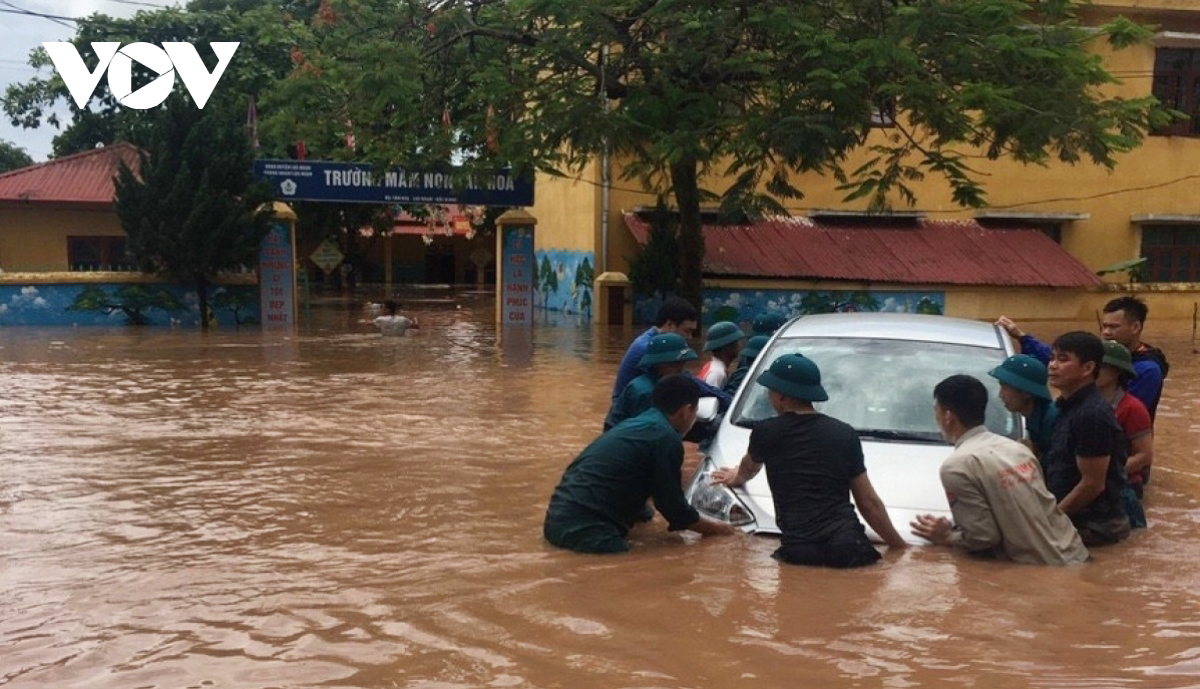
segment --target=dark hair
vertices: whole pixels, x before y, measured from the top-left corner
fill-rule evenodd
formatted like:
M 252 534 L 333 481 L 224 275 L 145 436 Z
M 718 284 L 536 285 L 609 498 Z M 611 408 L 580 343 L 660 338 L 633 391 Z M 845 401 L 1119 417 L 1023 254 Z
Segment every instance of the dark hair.
M 973 428 L 984 423 L 988 398 L 988 393 L 983 383 L 969 375 L 958 374 L 950 376 L 936 385 L 933 392 L 934 398 L 941 407 L 952 412 L 965 427 Z
M 677 296 L 668 296 L 657 311 L 655 325 L 662 326 L 669 322 L 680 324 L 687 320 L 698 321 L 699 315 L 695 307 L 689 301 Z
M 656 383 L 652 395 L 653 406 L 665 414 L 670 415 L 687 404 L 697 405 L 700 395 L 700 387 L 690 375 L 684 374 L 665 376 Z
M 1072 331 L 1059 336 L 1052 342 L 1052 349 L 1058 352 L 1073 354 L 1077 356 L 1081 364 L 1089 362 L 1094 363 L 1093 376 L 1097 376 L 1103 362 L 1104 352 L 1102 340 L 1097 336 L 1091 333 L 1082 331 Z
M 386 311 L 390 314 L 395 314 L 399 307 L 398 301 L 392 300 L 387 300 L 384 304 Z
M 1126 319 L 1132 319 L 1144 324 L 1148 315 L 1148 307 L 1142 300 L 1132 296 L 1124 296 L 1113 299 L 1106 304 L 1103 309 L 1103 313 L 1112 313 L 1118 311 L 1123 311 Z

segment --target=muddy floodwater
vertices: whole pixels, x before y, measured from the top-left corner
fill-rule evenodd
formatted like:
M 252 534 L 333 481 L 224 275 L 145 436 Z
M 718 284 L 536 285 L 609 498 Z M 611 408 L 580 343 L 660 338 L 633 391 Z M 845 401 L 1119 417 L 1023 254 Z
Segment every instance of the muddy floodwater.
M 1190 322 L 1149 322 L 1146 339 L 1164 349 L 1173 365 L 1157 420 L 1157 457 L 1145 507 L 1152 525 L 1083 567 L 1059 569 L 981 562 L 937 548 L 913 548 L 872 568 L 843 572 L 782 565 L 768 557 L 778 542 L 761 536 L 703 540 L 667 533 L 662 518 L 635 534 L 628 556 L 581 556 L 550 548 L 540 538 L 543 508 L 564 467 L 599 430 L 618 361 L 635 330 L 539 325 L 529 337 L 497 338 L 490 301 L 463 296 L 457 303 L 411 305 L 423 328 L 407 338 L 381 338 L 354 307 L 320 304 L 294 336 L 221 330 L 0 328 L 0 687 L 102 689 L 224 687 L 580 688 L 871 687 L 1200 687 L 1200 354 L 1195 354 Z M 1059 328 L 1029 323 L 1033 333 L 1052 337 Z

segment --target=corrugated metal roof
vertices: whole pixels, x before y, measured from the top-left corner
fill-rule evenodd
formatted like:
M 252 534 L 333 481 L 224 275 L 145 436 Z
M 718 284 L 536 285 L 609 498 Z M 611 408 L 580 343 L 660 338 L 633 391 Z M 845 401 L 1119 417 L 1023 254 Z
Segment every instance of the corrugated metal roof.
M 748 225 L 704 225 L 703 230 L 706 244 L 705 275 L 719 276 L 862 281 L 908 284 L 1074 287 L 1100 285 L 1100 278 L 1038 229 L 989 229 L 974 221 L 919 220 L 909 227 L 857 223 L 851 226 L 819 223 L 809 218 L 777 216 Z M 639 243 L 647 241 L 650 223 L 633 213 L 624 213 L 625 223 Z
M 49 203 L 112 204 L 114 199 L 113 177 L 118 173 L 119 160 L 136 169 L 138 161 L 137 148 L 123 141 L 111 145 L 67 156 L 0 174 L 0 201 L 12 201 L 26 203 Z

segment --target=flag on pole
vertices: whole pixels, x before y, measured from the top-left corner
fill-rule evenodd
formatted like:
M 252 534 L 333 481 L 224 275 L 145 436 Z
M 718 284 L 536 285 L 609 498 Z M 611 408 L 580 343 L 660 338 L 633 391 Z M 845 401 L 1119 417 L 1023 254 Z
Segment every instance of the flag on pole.
M 296 160 L 306 160 L 307 151 L 306 150 L 306 143 L 302 140 L 296 140 L 295 146 L 296 152 Z

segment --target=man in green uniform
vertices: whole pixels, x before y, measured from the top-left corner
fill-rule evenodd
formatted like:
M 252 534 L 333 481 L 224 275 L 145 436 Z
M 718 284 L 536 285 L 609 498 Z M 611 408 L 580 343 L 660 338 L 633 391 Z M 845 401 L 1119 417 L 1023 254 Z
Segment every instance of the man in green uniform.
M 659 380 L 653 389 L 653 408 L 621 423 L 592 442 L 567 468 L 548 505 L 543 528 L 544 537 L 553 545 L 583 553 L 620 553 L 630 549 L 626 537 L 632 525 L 643 520 L 647 499 L 653 499 L 655 508 L 666 518 L 671 531 L 687 529 L 705 535 L 724 535 L 738 533 L 730 524 L 701 517 L 687 502 L 682 489 L 681 468 L 684 456 L 682 438 L 695 422 L 700 388 L 690 376 L 672 375 Z
M 1039 458 L 1046 452 L 1053 427 L 1058 415 L 1058 409 L 1047 386 L 1047 368 L 1040 361 L 1028 355 L 1020 354 L 1009 357 L 988 374 L 1000 382 L 1000 399 L 1007 411 L 1019 413 L 1024 417 L 1029 446 Z
M 648 371 L 632 379 L 613 402 L 604 422 L 603 430 L 608 431 L 623 420 L 637 416 L 652 406 L 652 394 L 656 384 L 663 377 L 683 372 L 685 363 L 698 357 L 697 353 L 690 348 L 683 336 L 675 333 L 665 333 L 653 337 L 646 348 L 646 352 L 638 362 L 639 367 Z

